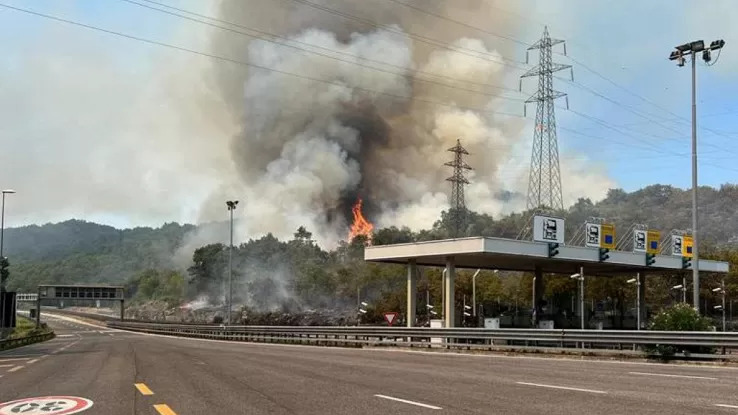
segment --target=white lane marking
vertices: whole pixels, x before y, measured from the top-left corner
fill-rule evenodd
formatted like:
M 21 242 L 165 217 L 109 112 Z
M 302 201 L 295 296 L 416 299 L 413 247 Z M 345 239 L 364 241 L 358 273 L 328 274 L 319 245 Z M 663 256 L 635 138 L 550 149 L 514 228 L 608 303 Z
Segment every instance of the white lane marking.
M 0 368 L 9 367 L 15 366 L 12 364 L 0 364 Z
M 68 337 L 74 337 L 74 334 L 62 334 L 60 335 L 55 336 L 61 338 Z
M 25 363 L 30 364 L 31 364 L 35 363 L 39 361 L 39 359 L 34 359 L 33 360 L 29 360 L 29 361 Z
M 636 372 L 627 372 L 632 375 L 653 376 L 665 377 L 680 378 L 702 379 L 705 380 L 718 380 L 718 378 L 710 377 L 698 376 L 686 375 L 664 374 L 658 373 Z
M 0 362 L 16 361 L 19 360 L 28 360 L 31 358 L 29 357 L 23 357 L 21 358 L 8 358 L 0 359 Z
M 417 406 L 426 408 L 430 409 L 439 410 L 443 408 L 439 407 L 418 402 L 403 399 L 379 394 L 375 394 L 374 396 L 376 397 L 385 399 L 399 402 Z
M 8 372 L 14 372 L 19 370 L 23 368 L 25 366 L 17 366 L 13 368 L 8 370 Z
M 738 409 L 738 405 L 719 404 L 714 404 L 714 406 L 727 408 Z
M 579 388 L 569 387 L 554 385 L 539 384 L 535 383 L 521 382 L 516 382 L 517 384 L 531 386 L 555 389 L 567 390 L 583 392 L 601 394 L 607 394 L 606 391 L 586 389 Z

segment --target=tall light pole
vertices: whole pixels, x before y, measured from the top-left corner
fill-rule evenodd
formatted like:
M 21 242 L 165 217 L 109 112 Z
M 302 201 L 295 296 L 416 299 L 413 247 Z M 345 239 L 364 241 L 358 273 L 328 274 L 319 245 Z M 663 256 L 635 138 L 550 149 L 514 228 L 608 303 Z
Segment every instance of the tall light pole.
M 4 256 L 3 255 L 4 231 L 4 222 L 5 200 L 5 194 L 11 194 L 16 193 L 15 190 L 9 189 L 5 189 L 7 190 L 2 190 L 2 206 L 0 216 L 0 257 Z M 5 288 L 3 283 L 3 290 Z
M 0 276 L 0 338 L 4 338 L 5 334 L 5 319 L 6 321 L 5 310 L 6 306 L 5 302 L 6 298 L 5 294 L 6 288 L 6 276 Z M 2 195 L 2 199 L 0 217 L 0 259 L 4 260 L 3 248 L 4 240 L 4 222 L 5 200 L 6 194 L 12 194 L 16 192 L 11 189 L 6 189 L 1 191 Z
M 441 319 L 445 319 L 444 312 L 445 306 L 444 308 L 445 300 L 445 276 L 447 272 L 447 268 L 444 268 L 441 278 Z
M 682 282 L 683 289 L 682 292 L 683 293 L 682 298 L 682 302 L 685 303 L 687 302 L 686 297 L 687 288 L 686 277 L 687 276 L 683 275 Z
M 723 278 L 720 285 L 722 286 L 712 289 L 713 292 L 720 293 L 722 298 L 722 306 L 716 306 L 713 308 L 720 308 L 722 311 L 722 331 L 725 332 L 726 330 L 726 303 L 725 305 L 726 298 L 725 281 Z
M 232 271 L 233 267 L 232 263 L 233 243 L 233 213 L 239 201 L 226 201 L 227 207 L 230 214 L 230 234 L 229 257 L 229 265 L 228 282 L 229 286 L 227 306 L 228 307 L 227 314 L 227 323 L 225 324 L 231 325 L 232 299 Z
M 640 281 L 638 277 L 627 280 L 627 284 L 635 284 L 636 288 L 637 296 L 637 300 L 636 304 L 637 306 L 636 310 L 637 320 L 637 330 L 641 330 L 641 309 L 640 286 Z
M 583 267 L 579 273 L 574 274 L 570 276 L 570 278 L 578 280 L 579 285 L 579 289 L 580 319 L 580 328 L 583 329 L 585 328 L 585 323 L 584 300 L 584 282 Z
M 697 177 L 697 141 L 696 98 L 696 54 L 702 51 L 702 58 L 707 64 L 711 59 L 711 51 L 721 49 L 725 44 L 724 40 L 718 40 L 711 42 L 710 46 L 706 48 L 703 40 L 698 40 L 678 46 L 670 54 L 669 59 L 677 61 L 678 66 L 682 67 L 685 63 L 685 56 L 691 55 L 692 79 L 692 152 L 691 156 L 692 162 L 692 219 L 693 255 L 692 269 L 693 271 L 693 304 L 695 309 L 699 312 L 699 263 L 698 214 L 697 191 L 698 182 Z

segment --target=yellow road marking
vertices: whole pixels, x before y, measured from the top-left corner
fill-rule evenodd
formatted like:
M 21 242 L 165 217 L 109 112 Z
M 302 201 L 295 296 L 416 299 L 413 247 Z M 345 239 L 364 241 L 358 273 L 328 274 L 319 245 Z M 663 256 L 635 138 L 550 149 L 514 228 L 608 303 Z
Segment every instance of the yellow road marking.
M 154 407 L 160 415 L 177 415 L 168 405 L 164 404 L 156 404 L 158 405 L 154 405 Z
M 152 395 L 154 394 L 152 390 L 149 388 L 143 383 L 136 383 L 135 386 L 141 394 L 146 396 L 148 395 Z

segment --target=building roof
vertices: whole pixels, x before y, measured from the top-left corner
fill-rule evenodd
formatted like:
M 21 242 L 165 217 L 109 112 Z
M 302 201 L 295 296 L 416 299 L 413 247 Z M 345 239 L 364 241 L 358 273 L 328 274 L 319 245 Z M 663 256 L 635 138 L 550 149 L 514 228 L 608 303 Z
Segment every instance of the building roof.
M 484 237 L 466 238 L 399 244 L 372 246 L 365 248 L 364 260 L 373 262 L 405 264 L 414 259 L 418 265 L 444 267 L 448 256 L 454 257 L 456 267 L 478 269 L 494 269 L 516 271 L 534 271 L 538 266 L 545 273 L 577 273 L 582 266 L 585 272 L 600 275 L 631 275 L 637 272 L 651 274 L 672 274 L 676 272 L 691 272 L 691 269 L 682 269 L 682 258 L 677 256 L 656 255 L 654 264 L 646 267 L 646 254 L 637 252 L 610 251 L 608 260 L 599 262 L 599 250 L 595 248 L 560 245 L 558 255 L 548 258 L 548 243 Z M 725 273 L 729 272 L 729 264 L 725 262 L 706 260 L 699 260 L 699 272 L 710 272 Z
M 52 287 L 57 288 L 86 288 L 84 289 L 91 288 L 89 289 L 96 288 L 120 289 L 126 288 L 123 286 L 115 285 L 93 284 L 79 284 L 75 285 L 55 284 L 42 284 L 37 287 L 42 288 L 40 287 L 48 288 Z

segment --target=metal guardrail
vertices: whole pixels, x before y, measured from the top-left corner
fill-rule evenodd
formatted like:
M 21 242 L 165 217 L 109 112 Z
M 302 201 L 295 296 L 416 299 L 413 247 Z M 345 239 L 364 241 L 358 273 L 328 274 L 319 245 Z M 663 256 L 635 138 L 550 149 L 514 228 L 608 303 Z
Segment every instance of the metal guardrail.
M 290 342 L 364 344 L 372 345 L 394 343 L 398 345 L 456 345 L 463 344 L 465 348 L 470 344 L 492 345 L 509 342 L 521 342 L 558 347 L 574 346 L 578 344 L 585 344 L 591 347 L 621 347 L 625 345 L 653 345 L 698 346 L 721 348 L 738 348 L 738 333 L 728 332 L 625 331 L 603 330 L 553 330 L 519 329 L 451 328 L 418 328 L 307 326 L 235 326 L 137 322 L 127 321 L 123 322 L 107 321 L 108 327 L 144 332 L 182 336 L 247 341 L 286 341 Z
M 42 334 L 11 339 L 0 340 L 0 350 L 5 350 L 26 345 L 44 341 L 48 340 L 54 337 L 54 333 L 52 332 Z

